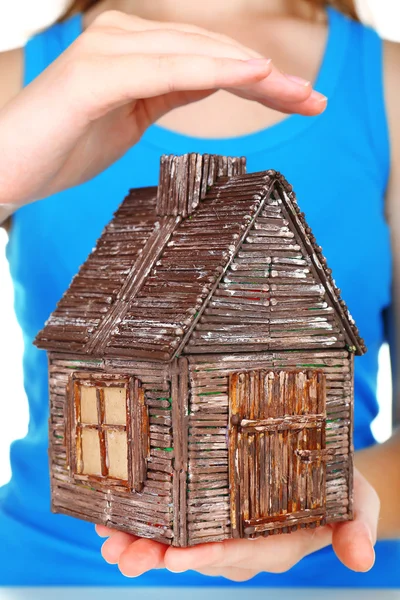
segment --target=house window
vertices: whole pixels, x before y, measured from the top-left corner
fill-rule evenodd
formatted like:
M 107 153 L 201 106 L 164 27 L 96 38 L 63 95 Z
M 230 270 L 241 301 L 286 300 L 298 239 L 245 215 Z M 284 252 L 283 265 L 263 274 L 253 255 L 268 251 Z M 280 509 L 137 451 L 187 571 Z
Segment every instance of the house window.
M 71 440 L 70 457 L 74 480 L 92 480 L 109 485 L 119 485 L 139 489 L 143 483 L 148 444 L 148 418 L 142 389 L 139 380 L 133 377 L 117 378 L 111 376 L 77 373 L 72 376 L 70 389 L 72 393 L 70 429 Z

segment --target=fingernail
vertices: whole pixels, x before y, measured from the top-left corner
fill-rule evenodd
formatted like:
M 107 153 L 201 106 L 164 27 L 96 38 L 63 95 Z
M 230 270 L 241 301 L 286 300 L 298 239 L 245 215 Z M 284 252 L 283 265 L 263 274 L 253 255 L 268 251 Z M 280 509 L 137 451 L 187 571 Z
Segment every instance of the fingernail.
M 372 546 L 374 545 L 373 542 L 373 538 L 371 529 L 366 525 L 365 524 L 365 529 L 369 540 Z
M 97 529 L 96 527 L 95 529 L 95 533 L 101 538 L 106 538 L 110 537 L 111 533 L 110 531 L 110 533 L 106 532 L 108 533 L 100 533 Z
M 127 574 L 125 573 L 120 569 L 121 572 L 124 577 L 131 579 L 137 578 L 144 574 L 147 571 L 143 571 L 137 574 L 131 575 L 133 574 Z
M 369 540 L 370 540 L 372 547 L 374 547 L 376 543 L 376 537 L 377 539 L 376 531 L 374 536 L 374 534 L 372 530 L 371 530 L 369 526 L 366 526 L 366 528 Z
M 293 82 L 304 87 L 307 87 L 311 86 L 311 82 L 309 81 L 294 75 L 283 73 L 283 74 L 288 80 Z
M 172 573 L 177 574 L 178 574 L 182 573 L 186 571 L 186 569 L 181 570 L 168 568 L 166 569 Z
M 322 103 L 326 103 L 328 100 L 327 96 L 324 95 L 314 90 L 311 96 L 315 98 L 318 101 Z
M 371 566 L 371 570 L 374 566 L 376 561 L 376 553 L 374 547 L 373 549 L 373 558 Z
M 271 64 L 272 60 L 273 59 L 260 58 L 256 58 L 258 59 L 252 59 L 245 61 L 248 65 L 260 68 L 269 66 Z

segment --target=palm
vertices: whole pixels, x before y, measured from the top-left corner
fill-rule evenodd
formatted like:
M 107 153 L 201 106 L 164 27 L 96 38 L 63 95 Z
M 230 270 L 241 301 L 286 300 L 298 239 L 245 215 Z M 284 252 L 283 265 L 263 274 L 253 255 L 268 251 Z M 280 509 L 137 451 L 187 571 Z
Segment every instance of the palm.
M 90 123 L 82 133 L 72 153 L 68 153 L 58 175 L 60 182 L 55 181 L 56 185 L 61 187 L 63 181 L 68 181 L 70 185 L 78 185 L 92 178 L 97 175 L 124 155 L 127 150 L 137 143 L 148 127 L 169 111 L 180 106 L 195 102 L 211 94 L 213 92 L 195 92 L 178 92 L 152 98 L 131 102 Z
M 190 548 L 173 548 L 148 539 L 141 539 L 125 533 L 112 531 L 103 526 L 97 526 L 97 532 L 102 536 L 110 536 L 103 546 L 102 553 L 107 562 L 118 565 L 123 574 L 130 576 L 136 576 L 151 569 L 164 567 L 176 572 L 195 570 L 207 575 L 220 575 L 236 581 L 244 581 L 263 571 L 277 573 L 287 571 L 304 557 L 332 543 L 338 558 L 349 568 L 356 571 L 366 571 L 372 567 L 374 560 L 374 553 L 371 540 L 376 537 L 376 530 L 379 511 L 379 501 L 375 492 L 362 475 L 356 469 L 355 474 L 355 521 L 336 524 L 311 530 L 300 530 L 289 535 L 276 536 L 254 540 L 228 540 L 218 543 L 201 544 Z

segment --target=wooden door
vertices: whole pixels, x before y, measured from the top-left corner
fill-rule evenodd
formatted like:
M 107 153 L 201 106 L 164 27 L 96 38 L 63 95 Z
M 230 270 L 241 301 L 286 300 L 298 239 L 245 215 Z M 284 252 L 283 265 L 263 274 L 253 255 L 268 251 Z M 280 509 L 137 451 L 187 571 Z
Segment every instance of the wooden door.
M 231 374 L 230 379 L 230 475 L 232 533 L 234 537 L 253 537 L 294 530 L 298 527 L 314 527 L 325 522 L 326 507 L 325 428 L 326 423 L 325 376 L 321 371 L 269 371 L 260 370 Z

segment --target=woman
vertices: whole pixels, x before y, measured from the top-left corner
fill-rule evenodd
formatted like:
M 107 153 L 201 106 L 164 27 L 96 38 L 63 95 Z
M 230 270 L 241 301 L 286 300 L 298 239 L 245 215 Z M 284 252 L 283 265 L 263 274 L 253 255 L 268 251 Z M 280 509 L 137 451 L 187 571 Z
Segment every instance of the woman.
M 229 581 L 245 581 L 258 586 L 324 585 L 361 586 L 398 586 L 398 542 L 378 541 L 376 567 L 363 576 L 372 566 L 379 502 L 367 479 L 375 486 L 383 502 L 378 534 L 383 540 L 399 537 L 400 525 L 396 503 L 400 480 L 397 458 L 399 436 L 380 447 L 374 447 L 370 424 L 376 413 L 377 352 L 384 339 L 382 312 L 392 303 L 390 238 L 384 215 L 386 207 L 394 244 L 400 244 L 397 194 L 400 190 L 399 160 L 398 47 L 388 44 L 384 49 L 375 34 L 322 2 L 297 0 L 223 0 L 183 1 L 107 0 L 75 3 L 85 14 L 73 16 L 33 39 L 25 49 L 2 56 L 0 66 L 5 73 L 0 128 L 3 152 L 0 163 L 0 203 L 4 215 L 23 205 L 13 216 L 8 255 L 16 289 L 16 310 L 25 335 L 25 379 L 31 412 L 29 435 L 12 446 L 13 478 L 1 492 L 0 523 L 2 534 L 0 585 L 24 584 L 129 585 L 117 569 L 101 564 L 100 545 L 91 525 L 48 513 L 47 442 L 47 377 L 45 356 L 30 344 L 128 188 L 157 183 L 159 154 L 193 151 L 247 156 L 250 171 L 273 167 L 285 173 L 295 189 L 369 347 L 369 353 L 357 362 L 355 443 L 359 470 L 356 477 L 356 517 L 355 522 L 253 542 L 238 540 L 187 549 L 170 548 L 99 527 L 98 534 L 110 537 L 103 546 L 103 557 L 129 578 L 142 574 L 139 585 L 227 585 Z M 351 1 L 337 3 L 355 17 Z M 326 98 L 312 89 L 311 82 L 331 99 L 326 111 Z M 393 264 L 394 280 L 398 286 L 400 265 Z M 36 80 L 20 93 L 22 69 L 25 85 Z M 390 166 L 388 123 L 393 151 Z M 178 577 L 158 568 L 184 572 Z M 272 56 L 280 71 L 264 58 Z M 201 574 L 225 577 L 208 579 Z

